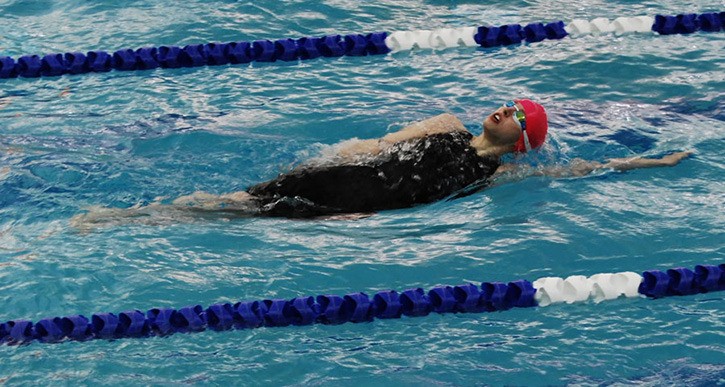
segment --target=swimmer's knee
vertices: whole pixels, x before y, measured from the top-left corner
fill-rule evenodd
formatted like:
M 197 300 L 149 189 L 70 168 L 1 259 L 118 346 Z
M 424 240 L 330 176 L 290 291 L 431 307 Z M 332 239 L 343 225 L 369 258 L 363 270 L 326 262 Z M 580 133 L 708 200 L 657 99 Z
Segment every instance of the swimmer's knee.
M 197 191 L 189 195 L 180 196 L 172 201 L 172 204 L 177 205 L 191 205 L 206 200 L 217 198 L 217 196 L 212 194 L 207 193 L 202 191 Z
M 239 192 L 235 192 L 227 194 L 222 195 L 221 198 L 226 199 L 237 202 L 246 201 L 250 200 L 253 196 L 247 192 L 245 191 L 237 191 Z

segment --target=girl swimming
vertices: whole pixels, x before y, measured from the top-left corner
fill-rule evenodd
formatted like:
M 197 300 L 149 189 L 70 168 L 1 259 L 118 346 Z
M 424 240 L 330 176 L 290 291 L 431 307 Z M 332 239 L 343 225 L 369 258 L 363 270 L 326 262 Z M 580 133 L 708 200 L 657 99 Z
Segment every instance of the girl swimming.
M 501 164 L 501 157 L 510 153 L 523 153 L 539 148 L 545 141 L 548 129 L 547 115 L 543 106 L 526 98 L 506 102 L 484 119 L 482 135 L 475 136 L 468 131 L 459 119 L 451 114 L 443 114 L 418 122 L 378 139 L 352 141 L 341 147 L 335 157 L 329 160 L 305 163 L 268 181 L 254 185 L 246 190 L 222 195 L 214 195 L 200 192 L 178 198 L 170 204 L 155 203 L 124 209 L 93 209 L 88 213 L 72 218 L 77 228 L 99 223 L 115 223 L 113 219 L 144 217 L 159 211 L 183 212 L 188 214 L 217 213 L 235 214 L 239 216 L 265 216 L 295 218 L 308 218 L 337 216 L 356 217 L 382 210 L 411 207 L 416 205 L 434 202 L 450 196 L 458 197 L 470 194 L 489 185 L 493 177 L 516 168 L 513 164 Z M 556 176 L 581 176 L 598 169 L 626 170 L 640 168 L 675 165 L 690 153 L 677 152 L 658 159 L 632 158 L 610 160 L 604 163 L 576 159 L 566 167 L 561 166 L 538 169 L 529 173 Z

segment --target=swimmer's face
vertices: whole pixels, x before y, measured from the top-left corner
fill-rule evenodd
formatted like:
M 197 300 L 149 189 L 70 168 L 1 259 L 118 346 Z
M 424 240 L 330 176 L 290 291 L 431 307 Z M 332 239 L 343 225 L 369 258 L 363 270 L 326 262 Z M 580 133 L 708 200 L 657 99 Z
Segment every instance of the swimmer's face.
M 484 136 L 496 145 L 512 145 L 516 143 L 522 134 L 522 129 L 517 123 L 514 113 L 516 112 L 516 106 L 519 110 L 523 111 L 523 106 L 517 102 L 515 107 L 502 106 L 486 117 L 483 123 L 484 131 Z

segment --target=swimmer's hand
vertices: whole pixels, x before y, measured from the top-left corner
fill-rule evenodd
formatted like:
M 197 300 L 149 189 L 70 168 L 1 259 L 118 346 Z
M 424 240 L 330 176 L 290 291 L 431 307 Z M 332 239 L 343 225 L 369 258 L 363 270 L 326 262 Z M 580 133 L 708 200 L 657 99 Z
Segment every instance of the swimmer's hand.
M 668 166 L 675 166 L 683 159 L 688 157 L 693 153 L 690 151 L 685 151 L 681 152 L 676 152 L 665 156 L 661 158 L 654 158 L 654 159 L 638 157 L 628 158 L 621 158 L 609 159 L 607 163 L 603 164 L 601 168 L 612 168 L 618 170 L 623 171 L 641 168 L 661 167 Z

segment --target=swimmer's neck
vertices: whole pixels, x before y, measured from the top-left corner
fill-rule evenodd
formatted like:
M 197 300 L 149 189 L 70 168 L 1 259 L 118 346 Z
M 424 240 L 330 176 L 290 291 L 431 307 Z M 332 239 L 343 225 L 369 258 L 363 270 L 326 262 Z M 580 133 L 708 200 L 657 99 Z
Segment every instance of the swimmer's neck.
M 485 133 L 478 136 L 473 137 L 471 141 L 471 146 L 476 149 L 478 155 L 482 157 L 492 157 L 499 158 L 505 154 L 510 153 L 514 151 L 515 144 L 507 144 L 505 145 L 497 144 L 484 136 Z

